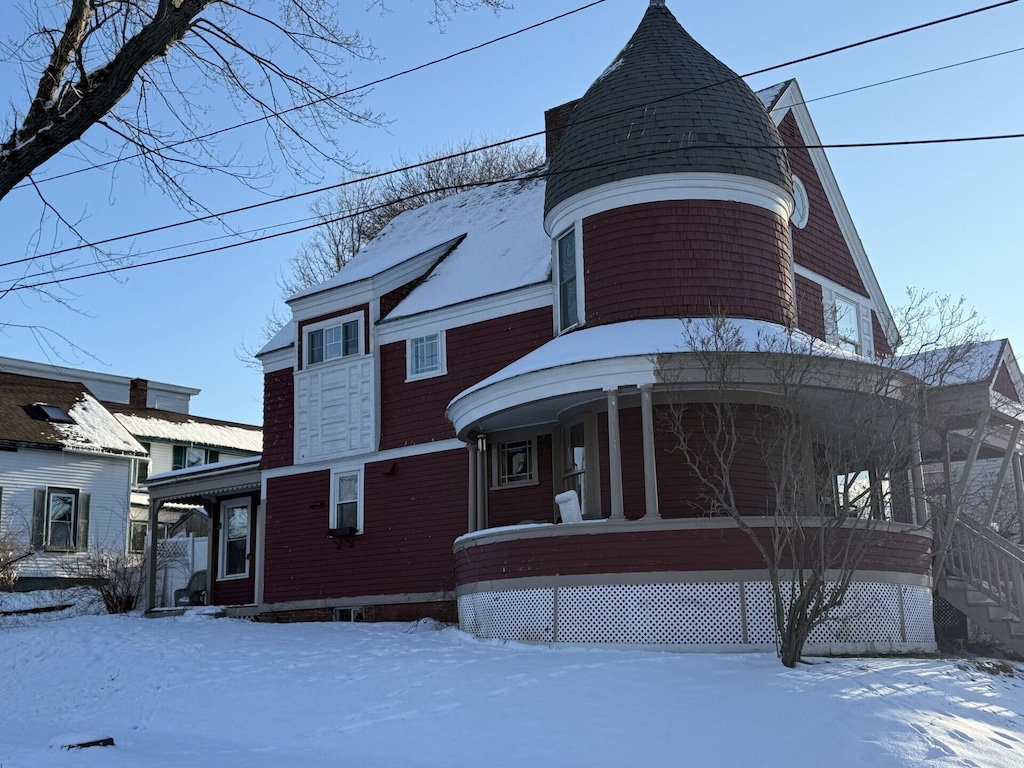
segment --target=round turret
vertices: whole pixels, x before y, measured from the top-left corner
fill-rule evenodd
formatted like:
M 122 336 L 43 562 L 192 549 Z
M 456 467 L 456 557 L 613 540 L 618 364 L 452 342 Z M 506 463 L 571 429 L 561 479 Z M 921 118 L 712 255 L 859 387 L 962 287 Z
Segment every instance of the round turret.
M 792 188 L 787 157 L 777 129 L 757 96 L 734 72 L 709 53 L 684 30 L 662 0 L 653 0 L 634 35 L 606 70 L 579 101 L 550 161 L 545 207 L 545 217 L 560 203 L 582 192 L 604 184 L 647 175 L 682 172 L 731 174 L 765 181 L 791 193 Z

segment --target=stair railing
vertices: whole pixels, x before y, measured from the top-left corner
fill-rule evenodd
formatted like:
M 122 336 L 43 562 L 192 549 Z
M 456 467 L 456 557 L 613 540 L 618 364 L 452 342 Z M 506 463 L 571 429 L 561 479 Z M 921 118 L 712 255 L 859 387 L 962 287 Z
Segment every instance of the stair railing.
M 936 579 L 945 576 L 962 579 L 970 584 L 971 588 L 983 594 L 1018 619 L 1024 619 L 1022 608 L 1024 604 L 1024 550 L 1010 542 L 979 522 L 967 516 L 959 516 L 953 525 L 953 531 L 943 530 L 949 537 L 949 544 L 943 566 L 943 573 L 935 573 Z M 937 518 L 933 521 L 939 528 L 948 527 L 950 521 Z

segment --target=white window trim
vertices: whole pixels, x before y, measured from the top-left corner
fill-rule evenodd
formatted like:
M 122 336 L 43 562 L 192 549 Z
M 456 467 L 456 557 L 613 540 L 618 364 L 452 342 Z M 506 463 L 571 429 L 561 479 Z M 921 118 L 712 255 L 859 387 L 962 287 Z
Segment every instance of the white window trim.
M 839 347 L 841 342 L 838 329 L 837 300 L 844 300 L 855 307 L 860 339 L 860 349 L 856 354 L 862 357 L 873 358 L 875 354 L 873 334 L 873 327 L 871 318 L 872 302 L 855 294 L 837 290 L 822 284 L 822 303 L 825 316 L 826 339 L 829 343 Z
M 434 332 L 421 334 L 406 340 L 406 382 L 410 382 L 447 375 L 446 333 L 444 329 Z M 438 336 L 438 346 L 439 368 L 435 370 L 414 374 L 412 370 L 413 356 L 413 342 L 418 339 L 427 338 L 434 335 Z
M 554 326 L 559 334 L 584 326 L 586 314 L 584 300 L 583 277 L 583 244 L 582 221 L 577 219 L 571 227 L 561 231 L 553 238 L 551 247 L 552 251 L 553 301 Z M 558 251 L 558 242 L 571 232 L 575 234 L 575 252 L 577 318 L 577 322 L 564 328 L 561 327 L 561 294 L 560 261 Z
M 498 490 L 539 485 L 537 438 L 532 436 L 519 438 L 506 439 L 495 441 L 491 454 L 491 490 Z M 503 447 L 511 443 L 521 443 L 526 442 L 530 443 L 531 469 L 532 479 L 501 483 L 501 456 Z
M 218 570 L 218 581 L 227 581 L 249 578 L 251 557 L 253 549 L 252 534 L 252 499 L 248 497 L 223 500 L 220 506 L 220 520 Z M 249 511 L 249 519 L 247 524 L 245 570 L 239 574 L 226 574 L 227 552 L 227 519 L 229 510 L 245 506 Z
M 73 552 L 78 551 L 79 544 L 78 537 L 79 517 L 81 513 L 81 489 L 62 486 L 47 486 L 45 490 L 43 521 L 44 526 L 43 537 L 43 543 L 44 551 L 59 552 Z M 51 542 L 52 525 L 51 514 L 51 496 L 70 496 L 74 500 L 70 526 L 70 539 L 71 543 L 69 547 L 63 547 L 55 545 Z
M 357 476 L 357 526 L 356 535 L 364 534 L 364 493 L 363 478 L 364 474 L 361 469 L 338 469 L 331 472 L 330 504 L 329 509 L 328 529 L 332 530 L 339 527 L 336 515 L 336 506 L 338 502 L 338 478 L 345 476 Z
M 804 185 L 800 178 L 794 173 L 792 176 L 793 187 L 794 205 L 793 213 L 790 220 L 794 227 L 801 229 L 806 227 L 809 217 L 809 198 Z
M 301 353 L 304 358 L 300 362 L 300 369 L 307 370 L 354 360 L 365 356 L 365 319 L 363 311 L 357 311 L 348 314 L 330 318 L 313 324 L 302 326 L 302 336 Z M 352 321 L 358 321 L 357 353 L 351 355 L 328 359 L 313 364 L 308 361 L 310 347 L 309 340 L 310 334 L 316 331 L 343 325 Z

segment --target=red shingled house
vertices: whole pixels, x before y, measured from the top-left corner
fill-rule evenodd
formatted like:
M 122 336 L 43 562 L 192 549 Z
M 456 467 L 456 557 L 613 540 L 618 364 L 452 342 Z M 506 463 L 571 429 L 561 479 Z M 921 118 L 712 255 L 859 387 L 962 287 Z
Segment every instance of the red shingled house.
M 262 502 L 251 541 L 255 578 L 251 611 L 393 619 L 458 615 L 463 628 L 478 635 L 523 640 L 658 644 L 690 648 L 772 647 L 774 632 L 761 563 L 748 538 L 727 520 L 706 517 L 668 436 L 655 426 L 673 385 L 657 376 L 655 356 L 679 351 L 683 319 L 726 315 L 752 334 L 800 333 L 846 355 L 847 364 L 869 367 L 897 345 L 890 313 L 823 152 L 801 148 L 820 143 L 795 80 L 756 93 L 688 35 L 662 1 L 654 0 L 625 48 L 581 99 L 548 112 L 548 165 L 534 177 L 472 190 L 400 215 L 335 277 L 290 299 L 293 321 L 259 354 L 266 372 Z M 843 636 L 818 634 L 810 644 L 839 650 L 881 646 L 892 650 L 933 649 L 931 531 L 916 525 L 906 503 L 881 528 L 894 545 L 884 563 L 867 561 L 850 594 L 871 614 Z M 555 496 L 575 490 L 583 520 L 564 524 Z M 766 479 L 753 465 L 743 490 L 752 499 L 764 498 Z M 1012 386 L 1021 391 L 1020 373 L 1008 352 Z M 750 517 L 764 514 L 752 500 Z

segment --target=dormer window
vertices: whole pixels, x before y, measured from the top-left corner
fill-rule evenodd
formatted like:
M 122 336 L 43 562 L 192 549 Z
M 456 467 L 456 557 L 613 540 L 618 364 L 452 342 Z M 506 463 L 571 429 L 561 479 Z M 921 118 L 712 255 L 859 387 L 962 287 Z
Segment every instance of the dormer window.
M 579 295 L 577 234 L 575 228 L 572 228 L 556 240 L 556 276 L 558 288 L 558 324 L 560 333 L 580 324 L 580 306 Z
M 311 366 L 330 361 L 360 354 L 360 321 L 357 317 L 353 319 L 328 321 L 306 332 L 306 365 Z

